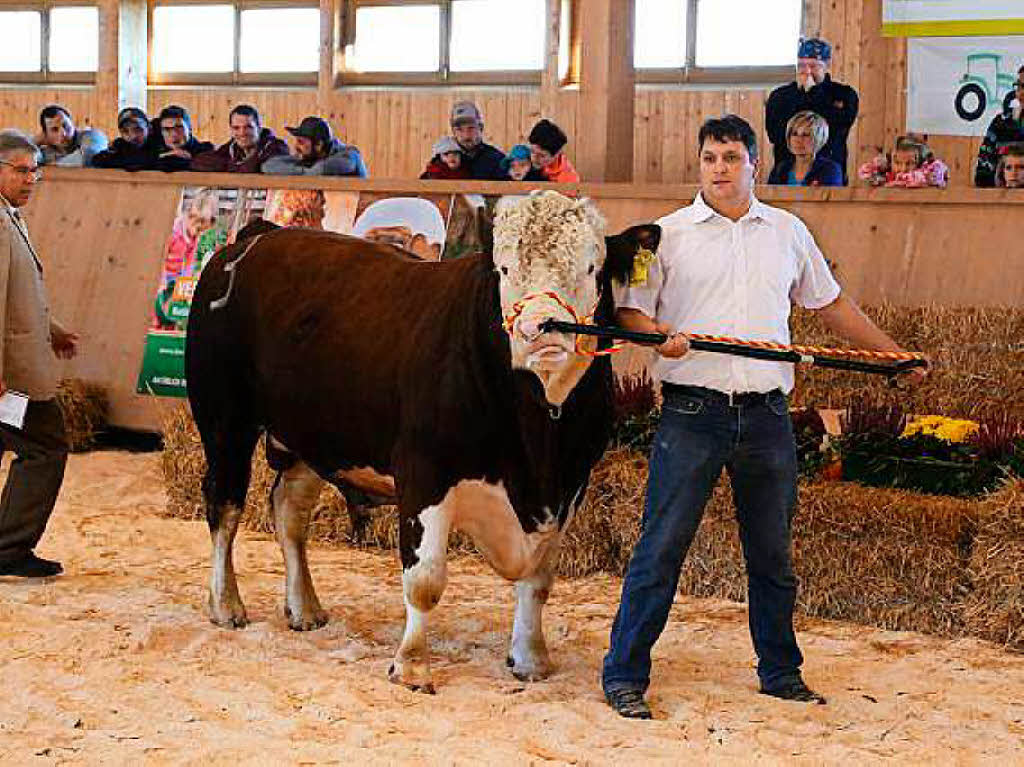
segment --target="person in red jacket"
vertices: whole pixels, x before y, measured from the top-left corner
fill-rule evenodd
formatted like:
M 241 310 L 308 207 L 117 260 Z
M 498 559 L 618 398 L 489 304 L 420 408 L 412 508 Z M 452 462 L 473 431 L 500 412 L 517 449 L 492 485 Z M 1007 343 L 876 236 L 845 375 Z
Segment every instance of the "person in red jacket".
M 462 149 L 452 136 L 445 136 L 438 140 L 432 147 L 432 156 L 420 178 L 425 179 L 467 179 L 471 178 L 468 166 L 463 163 Z
M 191 171 L 242 173 L 260 173 L 262 164 L 271 157 L 290 154 L 286 141 L 276 137 L 272 129 L 261 127 L 259 113 L 254 107 L 247 105 L 238 105 L 230 112 L 229 121 L 232 139 L 213 150 L 198 155 L 192 160 Z

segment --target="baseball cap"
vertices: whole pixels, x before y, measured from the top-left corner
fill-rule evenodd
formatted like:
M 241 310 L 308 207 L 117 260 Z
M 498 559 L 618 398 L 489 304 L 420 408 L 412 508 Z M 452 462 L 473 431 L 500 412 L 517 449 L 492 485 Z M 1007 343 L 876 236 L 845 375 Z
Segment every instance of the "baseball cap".
M 135 107 L 127 107 L 119 111 L 117 118 L 117 125 L 120 130 L 126 123 L 136 121 L 140 122 L 144 124 L 148 124 L 148 118 L 144 111 Z
M 332 131 L 327 121 L 322 118 L 314 116 L 308 116 L 303 119 L 297 127 L 290 127 L 286 126 L 286 130 L 292 135 L 306 138 L 315 141 L 320 141 L 328 144 L 332 139 Z
M 463 122 L 470 122 L 483 123 L 483 118 L 481 113 L 477 106 L 471 101 L 459 101 L 453 105 L 451 115 L 451 125 L 454 126 Z

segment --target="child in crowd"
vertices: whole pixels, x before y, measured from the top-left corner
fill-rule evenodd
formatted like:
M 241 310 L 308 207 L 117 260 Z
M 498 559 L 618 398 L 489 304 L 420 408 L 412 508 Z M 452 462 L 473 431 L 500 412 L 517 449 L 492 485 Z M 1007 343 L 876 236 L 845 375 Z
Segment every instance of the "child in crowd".
M 858 176 L 873 186 L 912 188 L 934 187 L 945 188 L 948 183 L 949 170 L 945 163 L 938 159 L 924 141 L 916 136 L 904 135 L 897 138 L 892 156 L 880 154 L 859 169 Z
M 469 169 L 463 165 L 461 148 L 452 136 L 446 136 L 436 141 L 432 148 L 432 156 L 420 178 L 425 179 L 470 179 Z
M 554 123 L 546 119 L 542 119 L 535 124 L 528 137 L 531 153 L 532 164 L 544 176 L 543 180 L 556 183 L 573 183 L 581 181 L 579 175 L 564 153 L 564 148 L 567 142 L 566 134 Z
M 997 166 L 996 175 L 996 186 L 1006 188 L 1024 188 L 1024 142 L 1009 143 L 1000 149 L 1000 159 Z
M 501 162 L 501 169 L 507 174 L 508 180 L 517 181 L 546 181 L 542 173 L 532 166 L 530 147 L 524 144 L 515 144 Z

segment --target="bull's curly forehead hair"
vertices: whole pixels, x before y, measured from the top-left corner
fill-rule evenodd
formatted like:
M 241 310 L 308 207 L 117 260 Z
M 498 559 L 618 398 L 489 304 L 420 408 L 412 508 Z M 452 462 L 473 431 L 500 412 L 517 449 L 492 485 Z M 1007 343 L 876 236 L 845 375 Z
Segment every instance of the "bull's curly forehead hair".
M 546 277 L 555 279 L 563 289 L 570 290 L 574 288 L 579 256 L 589 248 L 595 248 L 599 260 L 597 267 L 601 267 L 605 252 L 605 220 L 588 199 L 573 199 L 551 190 L 532 192 L 528 197 L 499 205 L 494 225 L 494 249 L 497 260 L 517 263 L 519 281 L 528 286 L 542 271 Z

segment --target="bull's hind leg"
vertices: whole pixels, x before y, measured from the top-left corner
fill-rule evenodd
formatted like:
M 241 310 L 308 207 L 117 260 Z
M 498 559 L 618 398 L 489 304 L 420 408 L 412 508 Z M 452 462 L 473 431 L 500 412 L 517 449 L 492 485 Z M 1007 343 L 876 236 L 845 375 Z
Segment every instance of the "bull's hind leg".
M 551 674 L 553 667 L 543 634 L 542 619 L 543 608 L 548 600 L 554 579 L 554 571 L 558 560 L 559 540 L 554 540 L 549 546 L 540 565 L 531 576 L 516 581 L 515 586 L 517 600 L 510 649 L 506 661 L 515 677 L 523 681 L 536 681 L 547 678 Z
M 218 443 L 217 451 L 207 450 L 209 465 L 203 484 L 207 517 L 212 543 L 212 561 L 209 600 L 209 612 L 211 621 L 219 626 L 239 628 L 247 624 L 246 612 L 239 593 L 233 563 L 233 544 L 244 505 L 250 474 L 250 460 L 257 436 L 254 426 L 220 433 L 223 444 Z
M 271 494 L 276 536 L 283 553 L 286 569 L 285 612 L 290 628 L 300 631 L 312 630 L 324 626 L 328 621 L 328 617 L 321 605 L 313 587 L 307 559 L 306 540 L 311 515 L 324 481 L 304 463 L 297 461 L 290 466 L 279 471 Z
M 448 538 L 452 523 L 453 502 L 450 494 L 439 504 L 426 507 L 416 515 L 406 514 L 404 497 L 401 511 L 399 536 L 403 570 L 403 593 L 406 612 L 406 624 L 401 643 L 389 671 L 389 679 L 412 689 L 430 693 L 434 692 L 430 669 L 429 645 L 427 639 L 427 619 L 430 612 L 439 603 L 446 584 L 446 559 Z

